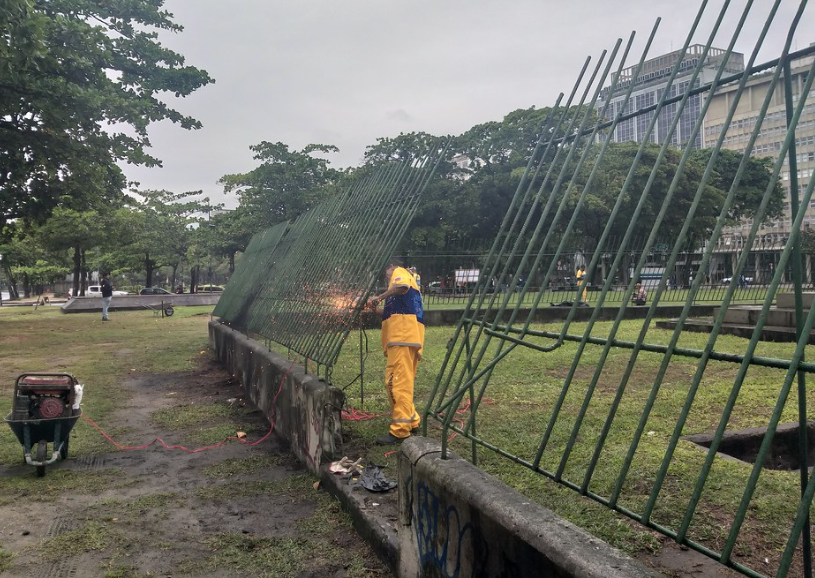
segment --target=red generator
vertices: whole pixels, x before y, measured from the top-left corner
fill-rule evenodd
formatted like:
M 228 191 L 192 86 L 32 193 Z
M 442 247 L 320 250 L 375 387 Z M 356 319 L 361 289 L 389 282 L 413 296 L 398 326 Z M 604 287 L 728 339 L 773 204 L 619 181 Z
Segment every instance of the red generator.
M 15 385 L 13 415 L 13 420 L 33 420 L 62 418 L 71 416 L 75 397 L 75 386 L 78 382 L 72 374 L 29 373 L 18 376 Z
M 46 467 L 60 459 L 67 459 L 70 433 L 81 414 L 81 409 L 72 409 L 81 394 L 76 393 L 77 380 L 73 375 L 62 373 L 26 373 L 18 376 L 15 385 L 12 411 L 4 418 L 22 445 L 25 463 L 36 467 L 37 476 L 44 476 Z M 53 444 L 49 454 L 48 447 L 49 443 Z

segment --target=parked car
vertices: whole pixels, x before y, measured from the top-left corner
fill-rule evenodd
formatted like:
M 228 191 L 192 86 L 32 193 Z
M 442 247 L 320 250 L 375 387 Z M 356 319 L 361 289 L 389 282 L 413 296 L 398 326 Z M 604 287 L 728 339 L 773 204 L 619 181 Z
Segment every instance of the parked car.
M 429 294 L 441 294 L 443 291 L 442 285 L 440 281 L 433 281 L 427 285 L 426 292 Z
M 224 286 L 212 285 L 199 285 L 197 288 L 197 292 L 201 293 L 204 292 L 224 292 Z
M 741 284 L 741 286 L 744 286 L 752 284 L 754 280 L 752 277 L 743 277 Z M 726 277 L 722 279 L 722 284 L 724 285 L 728 285 L 732 282 L 732 277 Z
M 171 292 L 162 288 L 158 287 L 147 287 L 139 290 L 139 295 L 168 295 L 172 294 Z
M 86 297 L 101 297 L 101 285 L 92 285 L 87 287 L 85 294 Z M 124 291 L 113 290 L 113 295 L 116 296 L 128 295 L 128 293 Z M 73 289 L 69 289 L 68 294 L 69 298 L 73 297 Z

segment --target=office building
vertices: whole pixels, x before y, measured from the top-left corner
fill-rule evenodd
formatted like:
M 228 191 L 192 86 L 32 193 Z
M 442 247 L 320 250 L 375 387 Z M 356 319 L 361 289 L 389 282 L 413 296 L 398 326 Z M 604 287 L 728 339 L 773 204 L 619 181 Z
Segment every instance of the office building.
M 613 92 L 609 86 L 602 90 L 596 106 L 600 110 L 610 98 L 611 103 L 606 112 L 607 118 L 612 119 L 622 107 L 625 115 L 657 104 L 666 90 L 670 76 L 681 56 L 680 50 L 644 62 L 640 75 L 634 78 L 637 66 L 629 67 L 621 72 L 621 77 Z M 744 71 L 744 59 L 742 54 L 733 52 L 725 62 L 726 50 L 710 47 L 701 70 L 692 87 L 701 86 L 712 81 L 720 67 L 725 66 L 725 76 Z M 680 121 L 671 138 L 671 144 L 683 147 L 690 139 L 691 133 L 701 111 L 704 94 L 698 94 L 690 97 L 680 116 Z M 704 45 L 691 45 L 681 60 L 679 72 L 669 90 L 669 97 L 680 95 L 691 88 L 690 80 L 704 52 Z M 641 141 L 645 138 L 648 126 L 653 116 L 653 112 L 619 122 L 611 136 L 612 142 Z M 678 109 L 678 103 L 673 103 L 665 106 L 660 110 L 656 125 L 648 138 L 652 143 L 663 143 L 667 137 L 671 123 Z M 703 147 L 702 135 L 698 134 L 694 139 L 694 148 Z M 630 98 L 625 102 L 625 94 L 632 82 L 636 85 Z

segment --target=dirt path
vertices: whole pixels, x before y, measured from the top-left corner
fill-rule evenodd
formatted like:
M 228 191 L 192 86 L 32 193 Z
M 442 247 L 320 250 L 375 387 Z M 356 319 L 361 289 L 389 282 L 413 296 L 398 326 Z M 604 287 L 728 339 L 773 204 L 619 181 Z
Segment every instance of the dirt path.
M 195 577 L 359 577 L 391 575 L 351 528 L 349 519 L 329 496 L 313 487 L 314 481 L 272 435 L 256 447 L 231 442 L 219 448 L 195 454 L 152 448 L 73 457 L 50 468 L 44 479 L 37 479 L 31 466 L 0 466 L 0 479 L 14 480 L 14 495 L 0 500 L 0 542 L 10 557 L 3 578 L 136 578 L 190 576 Z M 241 405 L 241 389 L 221 368 L 205 359 L 197 372 L 141 375 L 124 384 L 132 395 L 130 403 L 115 414 L 119 443 L 143 444 L 158 436 L 171 443 L 179 441 L 193 447 L 221 438 L 220 432 L 247 431 L 249 440 L 258 440 L 270 427 L 258 412 Z M 76 427 L 92 427 L 81 421 Z

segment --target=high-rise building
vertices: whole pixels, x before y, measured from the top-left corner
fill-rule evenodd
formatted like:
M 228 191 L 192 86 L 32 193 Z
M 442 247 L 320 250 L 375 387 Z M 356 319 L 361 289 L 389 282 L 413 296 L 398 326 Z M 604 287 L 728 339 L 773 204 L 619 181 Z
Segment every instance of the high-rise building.
M 596 107 L 602 109 L 607 99 L 612 100 L 605 114 L 610 121 L 623 107 L 625 115 L 657 104 L 666 90 L 669 79 L 683 51 L 675 51 L 645 62 L 639 75 L 634 79 L 637 65 L 623 70 L 614 91 L 608 86 L 601 92 Z M 742 54 L 733 52 L 725 62 L 726 50 L 710 48 L 700 73 L 691 87 L 690 79 L 704 52 L 704 45 L 691 45 L 681 60 L 679 72 L 669 90 L 669 97 L 680 95 L 690 89 L 712 82 L 719 67 L 725 66 L 725 76 L 744 71 L 744 59 Z M 681 114 L 679 124 L 671 137 L 671 144 L 684 147 L 690 138 L 692 130 L 700 114 L 704 95 L 698 94 L 690 97 Z M 653 112 L 620 121 L 611 136 L 612 142 L 641 141 L 646 137 L 647 128 L 653 116 Z M 656 125 L 648 138 L 652 143 L 663 143 L 667 137 L 671 123 L 678 109 L 678 103 L 666 104 L 660 111 Z M 698 134 L 694 139 L 694 145 L 697 149 L 703 146 L 702 135 Z M 625 102 L 625 94 L 632 82 L 635 86 L 630 98 Z
M 733 261 L 727 254 L 735 255 L 748 248 L 754 256 L 748 266 L 748 274 L 763 282 L 768 282 L 791 231 L 792 219 L 790 193 L 791 182 L 788 159 L 784 159 L 781 180 L 785 190 L 784 215 L 775 221 L 761 226 L 752 247 L 745 247 L 746 238 L 752 223 L 749 219 L 737 226 L 726 228 L 716 248 L 721 257 L 716 265 L 717 269 L 727 273 Z M 764 73 L 750 78 L 739 101 L 733 118 L 726 131 L 722 147 L 744 152 L 758 121 L 758 116 L 770 87 L 772 75 Z M 776 162 L 787 132 L 787 112 L 783 77 L 775 88 L 770 105 L 761 125 L 760 132 L 750 154 L 756 157 L 767 157 Z M 802 98 L 812 101 L 805 104 L 795 132 L 799 199 L 803 194 L 815 169 L 815 89 Z M 714 146 L 721 132 L 737 91 L 737 84 L 720 87 L 712 97 L 705 121 L 703 146 Z M 810 56 L 792 62 L 791 73 L 792 101 L 796 106 L 802 96 L 802 90 L 814 58 Z M 801 209 L 806 211 L 802 225 L 804 229 L 815 228 L 815 200 Z M 811 278 L 811 269 L 807 263 L 807 278 Z

